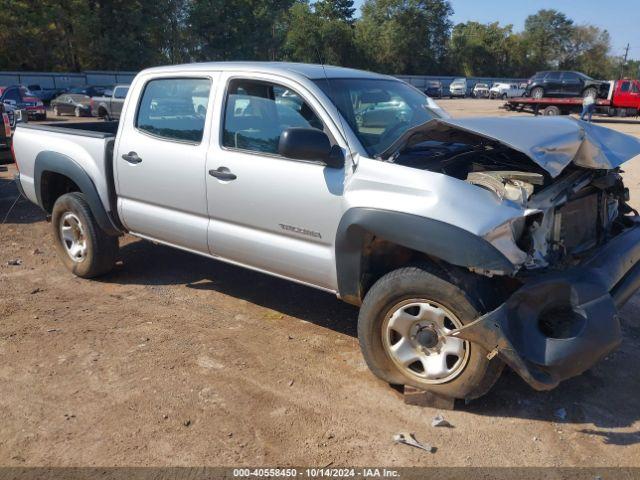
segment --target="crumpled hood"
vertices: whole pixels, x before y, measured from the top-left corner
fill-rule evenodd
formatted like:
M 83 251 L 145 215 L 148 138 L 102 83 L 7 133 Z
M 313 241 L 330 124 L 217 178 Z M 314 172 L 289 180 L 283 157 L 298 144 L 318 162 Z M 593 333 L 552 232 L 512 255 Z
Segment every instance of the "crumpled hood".
M 613 169 L 634 158 L 640 158 L 640 140 L 635 137 L 593 124 L 579 121 L 569 117 L 486 117 L 482 118 L 445 119 L 441 118 L 435 119 L 410 129 L 384 152 L 379 157 L 388 158 L 402 148 L 430 140 L 449 142 L 471 143 L 478 142 L 479 138 L 502 144 L 522 153 L 554 177 L 558 176 L 571 162 L 581 167 L 593 169 Z

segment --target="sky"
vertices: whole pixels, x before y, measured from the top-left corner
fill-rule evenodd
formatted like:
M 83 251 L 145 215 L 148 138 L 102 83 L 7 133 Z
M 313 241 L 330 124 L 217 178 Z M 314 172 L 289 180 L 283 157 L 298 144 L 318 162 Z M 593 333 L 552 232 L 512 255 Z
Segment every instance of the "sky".
M 501 25 L 512 24 L 515 31 L 521 31 L 524 27 L 524 22 L 527 16 L 535 13 L 541 9 L 555 9 L 564 13 L 577 24 L 591 24 L 607 30 L 611 34 L 612 55 L 623 55 L 625 46 L 630 43 L 629 58 L 634 59 L 640 59 L 640 3 L 635 0 L 627 0 L 620 2 L 601 0 L 450 0 L 454 12 L 453 19 L 454 23 L 460 23 L 468 21 L 476 21 L 483 23 L 498 21 Z M 364 0 L 355 0 L 355 6 L 360 7 Z

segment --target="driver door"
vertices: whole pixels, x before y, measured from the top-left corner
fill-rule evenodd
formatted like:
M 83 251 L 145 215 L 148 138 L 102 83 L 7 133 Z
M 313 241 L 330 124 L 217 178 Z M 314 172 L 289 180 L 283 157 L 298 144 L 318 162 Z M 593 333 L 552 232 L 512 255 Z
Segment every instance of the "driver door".
M 321 107 L 315 99 L 297 85 L 279 77 L 273 79 L 267 75 L 232 77 L 230 73 L 225 80 L 226 89 L 215 115 L 220 124 L 213 131 L 220 131 L 220 137 L 212 139 L 207 158 L 207 199 L 210 218 L 208 237 L 210 253 L 243 265 L 331 290 L 336 290 L 334 251 L 334 241 L 342 210 L 345 169 L 331 168 L 320 162 L 291 160 L 278 154 L 278 142 L 282 132 L 289 127 L 319 128 L 326 131 L 333 139 L 329 117 L 319 114 Z

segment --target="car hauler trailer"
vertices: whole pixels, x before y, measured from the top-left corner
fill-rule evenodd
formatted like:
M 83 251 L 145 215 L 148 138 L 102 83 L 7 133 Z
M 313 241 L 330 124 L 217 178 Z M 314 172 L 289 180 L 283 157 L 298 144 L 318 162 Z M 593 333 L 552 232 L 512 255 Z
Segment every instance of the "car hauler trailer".
M 596 98 L 596 113 L 607 115 L 611 117 L 617 116 L 619 117 L 636 116 L 640 115 L 640 81 L 626 79 L 612 82 L 607 98 Z M 509 98 L 503 108 L 512 111 L 529 111 L 537 115 L 541 114 L 546 116 L 561 115 L 568 115 L 572 113 L 581 113 L 583 98 L 579 97 L 564 98 L 548 97 L 537 98 L 527 97 Z

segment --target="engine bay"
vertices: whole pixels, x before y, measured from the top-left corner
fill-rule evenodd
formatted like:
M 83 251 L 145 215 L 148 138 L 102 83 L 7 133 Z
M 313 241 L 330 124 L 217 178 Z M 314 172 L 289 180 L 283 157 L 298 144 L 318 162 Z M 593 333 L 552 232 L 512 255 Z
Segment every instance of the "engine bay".
M 555 178 L 524 154 L 497 142 L 483 141 L 474 144 L 432 141 L 425 141 L 400 150 L 386 161 L 409 167 L 432 171 L 462 180 L 492 192 L 502 201 L 510 202 L 522 209 L 523 214 L 508 225 L 489 233 L 486 238 L 496 245 L 511 259 L 521 259 L 524 269 L 533 269 L 551 266 L 561 268 L 575 263 L 581 255 L 594 249 L 625 228 L 625 215 L 636 212 L 627 205 L 629 194 L 623 184 L 619 169 L 607 170 L 587 169 L 570 164 Z

